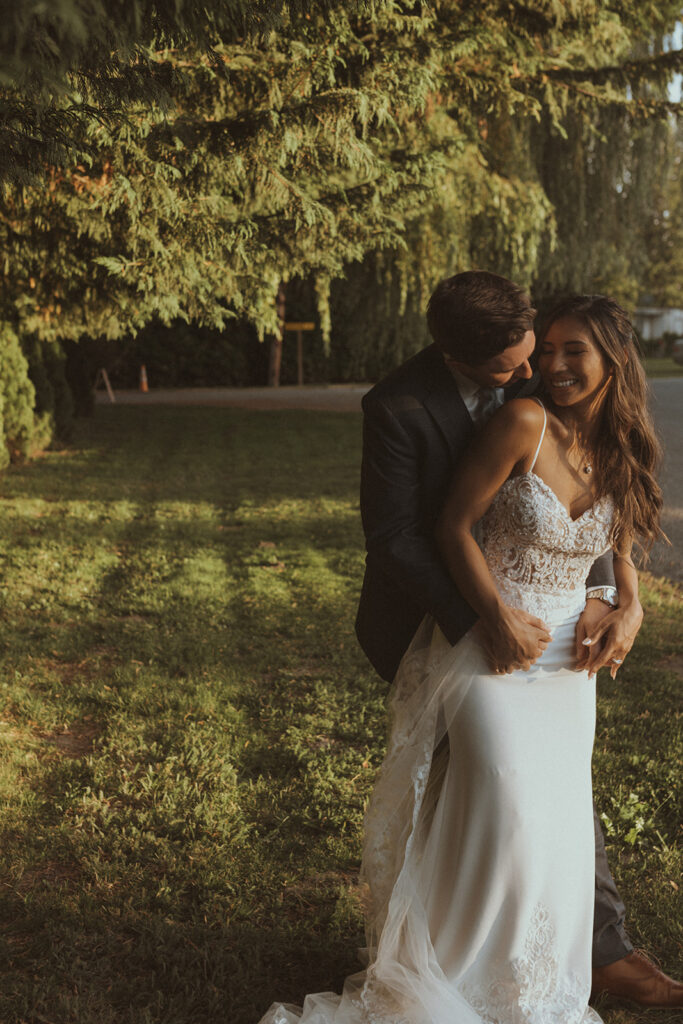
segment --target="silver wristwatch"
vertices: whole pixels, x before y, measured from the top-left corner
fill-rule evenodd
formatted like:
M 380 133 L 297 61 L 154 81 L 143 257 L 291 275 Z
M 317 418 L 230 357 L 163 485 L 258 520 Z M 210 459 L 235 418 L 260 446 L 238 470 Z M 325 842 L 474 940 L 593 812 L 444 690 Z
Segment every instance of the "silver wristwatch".
M 590 588 L 586 595 L 587 599 L 594 598 L 601 600 L 612 608 L 618 607 L 618 592 L 616 587 L 610 586 L 596 587 Z

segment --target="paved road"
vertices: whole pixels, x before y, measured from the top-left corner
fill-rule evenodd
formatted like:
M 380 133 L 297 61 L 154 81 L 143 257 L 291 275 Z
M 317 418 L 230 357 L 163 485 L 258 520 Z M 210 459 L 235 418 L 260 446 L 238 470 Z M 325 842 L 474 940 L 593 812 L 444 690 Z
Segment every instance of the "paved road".
M 228 406 L 263 410 L 292 408 L 359 413 L 361 399 L 370 386 L 366 384 L 285 386 L 278 388 L 211 388 L 155 389 L 145 394 L 135 391 L 120 391 L 115 394 L 118 404 L 154 404 Z M 665 500 L 664 529 L 672 542 L 671 547 L 659 543 L 654 549 L 650 566 L 653 572 L 683 583 L 683 432 L 681 416 L 683 409 L 683 377 L 651 380 L 653 395 L 653 409 L 658 430 L 665 447 L 665 461 L 662 479 Z M 97 395 L 97 401 L 104 404 L 108 402 L 107 394 L 101 391 Z
M 277 388 L 222 388 L 205 387 L 197 388 L 153 389 L 144 394 L 136 390 L 115 391 L 116 403 L 143 405 L 201 405 L 246 408 L 265 410 L 298 408 L 322 411 L 359 412 L 361 399 L 372 385 L 366 384 L 345 384 L 341 385 L 320 385 L 284 386 Z M 101 390 L 96 393 L 97 404 L 109 404 L 107 393 Z

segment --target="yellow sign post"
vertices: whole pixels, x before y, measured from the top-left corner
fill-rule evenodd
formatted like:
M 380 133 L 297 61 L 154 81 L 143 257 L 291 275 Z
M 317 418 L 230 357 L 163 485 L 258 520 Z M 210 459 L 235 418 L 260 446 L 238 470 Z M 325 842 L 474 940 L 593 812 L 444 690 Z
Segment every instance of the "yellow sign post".
M 290 322 L 284 324 L 284 331 L 296 332 L 297 338 L 297 384 L 302 386 L 304 382 L 303 375 L 303 332 L 314 330 L 316 325 L 312 322 Z

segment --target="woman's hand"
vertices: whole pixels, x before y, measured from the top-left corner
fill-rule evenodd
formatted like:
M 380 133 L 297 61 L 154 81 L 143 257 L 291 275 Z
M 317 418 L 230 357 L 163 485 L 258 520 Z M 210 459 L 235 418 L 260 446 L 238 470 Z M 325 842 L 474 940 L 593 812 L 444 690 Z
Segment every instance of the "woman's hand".
M 579 618 L 576 628 L 576 670 L 582 670 L 587 667 L 590 659 L 596 660 L 602 648 L 602 644 L 592 641 L 590 645 L 585 645 L 584 641 L 588 638 L 592 638 L 594 633 L 607 615 L 613 610 L 608 604 L 599 599 L 589 597 L 586 601 L 585 607 Z
M 589 599 L 577 627 L 577 669 L 582 670 L 587 669 L 591 678 L 601 667 L 609 666 L 612 679 L 614 679 L 622 663 L 632 647 L 643 620 L 643 611 L 637 596 L 631 602 L 612 610 L 605 603 L 595 599 Z M 600 609 L 592 607 L 600 604 Z

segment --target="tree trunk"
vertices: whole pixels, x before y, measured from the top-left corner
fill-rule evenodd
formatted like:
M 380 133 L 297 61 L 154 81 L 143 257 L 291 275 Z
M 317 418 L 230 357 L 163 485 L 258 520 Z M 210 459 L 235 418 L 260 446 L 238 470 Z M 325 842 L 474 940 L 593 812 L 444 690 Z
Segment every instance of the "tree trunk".
M 277 334 L 272 336 L 270 347 L 268 377 L 268 386 L 273 387 L 280 387 L 280 374 L 284 333 L 285 311 L 285 295 L 284 286 L 281 284 L 278 291 L 277 302 L 277 308 L 279 324 Z

